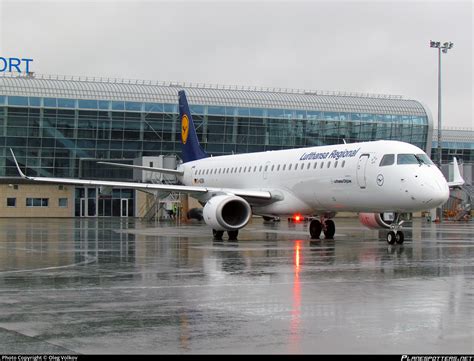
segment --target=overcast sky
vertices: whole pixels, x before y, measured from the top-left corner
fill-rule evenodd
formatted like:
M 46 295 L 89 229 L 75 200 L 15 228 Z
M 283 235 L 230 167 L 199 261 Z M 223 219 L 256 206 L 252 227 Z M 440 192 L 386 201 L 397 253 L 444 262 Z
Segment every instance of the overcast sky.
M 455 47 L 442 56 L 443 88 L 443 126 L 473 128 L 473 6 L 471 1 L 320 1 L 147 1 L 42 1 L 0 0 L 0 56 L 32 58 L 31 71 L 44 74 L 116 77 L 122 78 L 303 89 L 364 92 L 401 95 L 423 102 L 430 108 L 437 126 L 437 50 L 429 47 L 429 40 L 452 41 Z

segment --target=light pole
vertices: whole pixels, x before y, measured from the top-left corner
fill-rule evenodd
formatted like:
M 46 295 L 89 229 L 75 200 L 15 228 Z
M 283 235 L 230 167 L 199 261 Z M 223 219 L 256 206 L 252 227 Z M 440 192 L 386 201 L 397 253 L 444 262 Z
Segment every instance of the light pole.
M 442 164 L 442 150 L 441 141 L 442 137 L 441 132 L 442 132 L 441 127 L 441 52 L 446 53 L 455 45 L 451 42 L 445 42 L 442 44 L 438 41 L 434 41 L 430 40 L 430 48 L 438 48 L 438 138 L 437 136 L 438 142 L 438 165 L 441 172 Z M 440 223 L 442 220 L 442 209 L 440 206 L 437 210 L 437 217 Z
M 441 171 L 442 158 L 441 135 L 441 52 L 445 53 L 455 45 L 451 42 L 445 42 L 443 45 L 439 42 L 434 41 L 430 41 L 430 48 L 438 48 L 438 165 Z

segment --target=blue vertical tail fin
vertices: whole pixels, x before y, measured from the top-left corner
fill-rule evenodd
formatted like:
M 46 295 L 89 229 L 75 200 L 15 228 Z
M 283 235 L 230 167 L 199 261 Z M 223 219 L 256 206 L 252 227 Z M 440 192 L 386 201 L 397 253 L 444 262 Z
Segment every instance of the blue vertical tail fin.
M 208 156 L 201 147 L 198 140 L 196 131 L 193 120 L 191 115 L 186 97 L 184 90 L 178 91 L 179 99 L 179 113 L 181 121 L 181 132 L 182 154 L 183 162 L 188 162 L 208 157 Z

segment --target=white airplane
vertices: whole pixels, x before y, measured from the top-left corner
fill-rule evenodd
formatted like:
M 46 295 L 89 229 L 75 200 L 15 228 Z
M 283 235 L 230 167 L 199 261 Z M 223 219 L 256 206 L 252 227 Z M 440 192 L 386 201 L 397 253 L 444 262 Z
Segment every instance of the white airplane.
M 446 202 L 449 196 L 449 186 L 461 186 L 464 182 L 458 171 L 453 182 L 449 183 L 423 150 L 413 145 L 398 141 L 376 141 L 212 157 L 208 157 L 200 146 L 184 90 L 179 92 L 179 103 L 183 162 L 176 170 L 111 163 L 104 163 L 120 166 L 177 175 L 180 185 L 171 185 L 59 178 L 29 177 L 23 174 L 12 152 L 15 163 L 21 176 L 32 181 L 49 183 L 132 188 L 145 191 L 164 191 L 185 192 L 199 200 L 203 206 L 203 217 L 206 224 L 212 227 L 214 238 L 221 240 L 226 230 L 231 241 L 237 239 L 238 231 L 246 226 L 253 214 L 270 217 L 285 216 L 311 217 L 309 232 L 312 239 L 319 239 L 322 231 L 327 239 L 335 236 L 335 224 L 332 218 L 340 211 L 359 212 L 360 222 L 369 227 L 388 228 L 387 240 L 388 244 L 403 243 L 402 214 L 435 208 Z M 385 221 L 382 215 L 391 211 L 395 216 L 392 222 Z

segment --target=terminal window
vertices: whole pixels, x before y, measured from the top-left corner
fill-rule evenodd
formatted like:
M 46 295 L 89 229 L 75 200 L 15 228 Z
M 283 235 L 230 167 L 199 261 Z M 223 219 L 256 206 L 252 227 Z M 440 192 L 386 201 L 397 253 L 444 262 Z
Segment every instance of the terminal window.
M 7 198 L 7 207 L 16 207 L 16 198 Z
M 62 208 L 67 208 L 68 206 L 68 198 L 59 198 L 58 201 L 58 206 Z
M 26 198 L 26 206 L 29 207 L 48 207 L 49 203 L 49 198 Z

